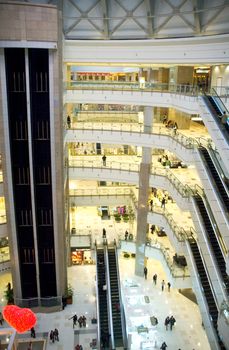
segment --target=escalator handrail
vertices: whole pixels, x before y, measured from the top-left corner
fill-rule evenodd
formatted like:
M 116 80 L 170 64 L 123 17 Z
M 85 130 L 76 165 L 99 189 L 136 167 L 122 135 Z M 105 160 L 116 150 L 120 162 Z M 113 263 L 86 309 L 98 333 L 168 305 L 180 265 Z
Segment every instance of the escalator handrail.
M 221 109 L 221 106 L 222 106 L 224 110 L 227 114 L 228 116 L 228 109 L 227 108 L 220 97 L 217 92 L 214 88 L 211 88 L 211 89 L 216 97 L 219 99 L 221 105 L 220 107 Z
M 108 314 L 109 328 L 111 343 L 111 348 L 114 349 L 115 349 L 114 335 L 113 328 L 112 308 L 111 296 L 110 277 L 109 266 L 108 253 L 108 249 L 107 245 L 104 245 L 104 255 L 105 259 L 106 275 L 107 294 L 107 300 Z
M 219 166 L 224 176 L 224 174 L 223 170 L 219 163 L 218 162 L 218 166 L 215 164 L 216 160 L 214 161 L 212 157 L 213 149 L 209 147 L 209 148 L 201 146 L 204 148 L 205 148 L 208 153 L 209 156 L 213 164 L 218 175 L 224 189 L 227 195 L 229 196 L 229 193 L 227 188 L 225 184 L 218 168 Z M 200 155 L 202 159 L 206 164 L 207 165 L 206 167 L 208 170 L 208 164 L 205 159 L 203 155 L 201 153 Z M 209 171 L 211 175 L 211 177 L 213 177 L 213 180 L 214 182 L 214 177 L 212 175 L 210 168 Z M 221 201 L 224 205 L 222 198 Z
M 204 292 L 203 287 L 201 282 L 196 264 L 195 259 L 193 255 L 189 240 L 187 240 L 186 243 L 187 248 L 193 267 L 195 271 L 195 274 L 198 286 L 201 291 L 201 295 L 202 297 L 203 303 L 205 306 L 206 310 L 208 310 L 206 313 L 208 316 L 210 323 L 211 330 L 214 335 L 215 340 L 218 345 L 218 336 L 215 328 L 213 324 L 213 320 L 211 318 L 210 312 L 209 312 L 209 308 Z M 200 251 L 199 247 L 198 247 L 204 267 L 207 277 L 213 296 L 215 301 L 215 297 L 214 292 L 209 281 L 208 273 L 206 270 L 205 264 Z M 218 312 L 219 312 L 219 308 L 217 303 L 215 302 Z
M 198 242 L 199 241 L 194 238 L 192 236 L 192 238 L 195 242 L 197 245 L 198 249 L 204 268 L 207 278 L 209 285 L 214 299 L 215 305 L 216 303 L 216 307 L 219 313 L 220 309 L 220 308 L 218 304 L 217 298 L 215 294 L 215 291 L 212 284 L 206 264 L 202 254 L 202 252 L 199 246 Z M 201 287 L 202 285 L 201 280 L 199 274 L 197 266 L 196 267 L 196 272 L 197 272 L 196 276 L 198 277 L 198 282 L 199 280 Z M 194 257 L 192 253 L 192 255 L 195 263 L 195 259 Z M 187 240 L 189 244 L 190 244 L 190 240 Z M 201 290 L 203 288 L 202 286 Z
M 123 341 L 124 349 L 127 349 L 128 347 L 128 340 L 126 327 L 126 323 L 124 309 L 122 301 L 122 293 L 120 279 L 119 266 L 118 261 L 118 257 L 116 241 L 114 238 L 115 255 L 116 263 L 117 279 L 118 283 L 119 299 L 120 306 L 121 320 L 122 329 Z
M 96 293 L 97 297 L 96 300 L 97 318 L 97 338 L 98 348 L 100 348 L 100 321 L 99 304 L 99 297 L 98 280 L 98 265 L 97 248 L 97 243 L 95 240 L 95 252 L 96 270 L 96 284 L 95 289 L 96 287 Z

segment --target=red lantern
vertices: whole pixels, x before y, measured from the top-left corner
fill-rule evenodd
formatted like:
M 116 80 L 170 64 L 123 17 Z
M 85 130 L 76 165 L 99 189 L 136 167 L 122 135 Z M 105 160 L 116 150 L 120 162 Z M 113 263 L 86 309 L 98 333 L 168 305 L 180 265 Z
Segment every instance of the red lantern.
M 9 305 L 5 306 L 2 312 L 4 318 L 8 323 L 10 325 L 19 333 L 23 333 L 28 330 L 35 326 L 37 320 L 36 316 L 30 309 L 26 308 L 21 308 L 15 305 Z

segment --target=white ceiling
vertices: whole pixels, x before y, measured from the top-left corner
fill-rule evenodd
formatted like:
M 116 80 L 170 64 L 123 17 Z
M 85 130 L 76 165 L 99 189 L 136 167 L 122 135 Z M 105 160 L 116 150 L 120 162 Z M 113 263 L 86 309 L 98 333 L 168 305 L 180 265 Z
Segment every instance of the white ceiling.
M 62 11 L 63 21 L 63 32 L 66 39 L 99 40 L 116 39 L 140 39 L 163 38 L 174 38 L 196 36 L 224 34 L 229 32 L 229 0 L 30 0 L 26 2 L 57 4 Z

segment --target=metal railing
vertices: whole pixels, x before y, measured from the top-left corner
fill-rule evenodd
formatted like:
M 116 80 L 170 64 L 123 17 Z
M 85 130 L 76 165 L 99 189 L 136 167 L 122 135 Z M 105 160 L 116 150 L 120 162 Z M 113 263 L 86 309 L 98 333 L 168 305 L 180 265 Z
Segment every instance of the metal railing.
M 116 196 L 131 195 L 131 188 L 130 186 L 128 187 L 110 187 L 100 188 L 100 187 L 93 189 L 69 189 L 69 195 L 72 196 Z
M 37 298 L 29 298 L 25 299 L 15 298 L 14 299 L 16 305 L 25 308 L 45 307 L 51 307 L 58 306 L 62 307 L 62 296 L 58 296 L 56 297 Z
M 139 164 L 128 163 L 124 163 L 112 161 L 106 161 L 106 165 L 103 165 L 103 163 L 101 159 L 93 161 L 94 160 L 72 160 L 70 159 L 68 163 L 69 168 L 93 168 L 91 169 L 97 168 L 101 168 L 105 170 L 108 169 L 121 170 L 130 172 L 139 172 Z

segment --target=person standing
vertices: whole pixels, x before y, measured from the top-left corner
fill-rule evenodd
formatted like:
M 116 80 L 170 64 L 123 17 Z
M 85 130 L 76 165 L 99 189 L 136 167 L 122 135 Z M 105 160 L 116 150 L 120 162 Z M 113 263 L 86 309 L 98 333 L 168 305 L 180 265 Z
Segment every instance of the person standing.
M 157 274 L 154 274 L 153 279 L 155 286 L 157 283 Z
M 77 320 L 78 318 L 76 314 L 75 314 L 68 320 L 72 319 L 73 321 L 73 328 L 74 330 L 74 326 L 77 325 Z
M 226 113 L 226 111 L 224 111 L 222 116 L 221 119 L 221 123 L 225 125 L 226 123 L 227 125 L 228 115 Z
M 161 286 L 162 291 L 164 291 L 165 283 L 164 279 L 163 281 L 162 279 Z
M 106 158 L 105 153 L 102 158 L 103 164 L 103 166 L 106 166 Z
M 49 335 L 50 341 L 50 342 L 54 343 L 55 342 L 54 333 L 52 329 L 50 332 L 50 337 Z
M 103 228 L 103 234 L 102 238 L 105 239 L 106 239 L 106 230 L 107 229 Z
M 169 281 L 167 284 L 168 288 L 168 292 L 170 292 L 171 284 Z
M 147 267 L 144 267 L 144 274 L 146 280 L 147 278 L 148 271 Z

